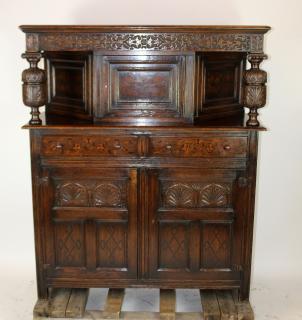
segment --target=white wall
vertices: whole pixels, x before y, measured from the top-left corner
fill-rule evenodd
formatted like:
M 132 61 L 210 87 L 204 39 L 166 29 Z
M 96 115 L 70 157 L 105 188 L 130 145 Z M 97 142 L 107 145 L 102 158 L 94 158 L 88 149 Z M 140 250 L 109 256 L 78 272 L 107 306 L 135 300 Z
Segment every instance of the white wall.
M 39 0 L 18 1 L 14 0 L 0 0 L 0 38 L 1 42 L 0 77 L 0 127 L 1 133 L 0 182 L 0 268 L 14 262 L 15 267 L 21 266 L 33 268 L 34 260 L 30 171 L 28 132 L 20 129 L 21 125 L 29 120 L 29 109 L 23 106 L 21 99 L 21 72 L 28 65 L 19 57 L 24 50 L 24 36 L 18 28 L 19 24 L 210 24 L 269 25 L 273 28 L 266 38 L 265 50 L 270 59 L 261 65 L 269 73 L 268 90 L 268 104 L 261 112 L 260 118 L 269 131 L 261 134 L 260 145 L 256 212 L 253 278 L 268 276 L 302 278 L 302 256 L 301 252 L 302 236 L 302 128 L 301 124 L 302 114 L 301 56 L 302 48 L 302 0 L 227 0 L 148 0 L 108 1 L 100 0 Z

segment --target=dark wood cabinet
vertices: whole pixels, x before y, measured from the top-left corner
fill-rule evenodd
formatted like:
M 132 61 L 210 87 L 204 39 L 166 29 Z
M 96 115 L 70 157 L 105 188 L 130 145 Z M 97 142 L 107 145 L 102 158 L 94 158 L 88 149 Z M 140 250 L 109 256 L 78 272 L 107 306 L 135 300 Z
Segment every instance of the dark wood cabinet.
M 266 73 L 258 66 L 265 57 L 262 50 L 263 36 L 268 27 L 188 27 L 48 26 L 21 26 L 27 37 L 27 51 L 24 55 L 31 67 L 23 72 L 23 92 L 25 104 L 31 108 L 31 121 L 24 127 L 30 130 L 34 213 L 38 288 L 39 298 L 47 298 L 49 288 L 138 287 L 225 289 L 239 290 L 240 299 L 248 299 L 249 295 L 256 174 L 258 132 L 265 129 L 259 125 L 257 110 L 265 104 L 266 86 Z M 45 70 L 38 68 L 37 63 L 44 56 Z M 39 107 L 46 104 L 42 122 L 39 112 Z M 244 107 L 251 109 L 245 120 Z M 252 67 L 246 71 L 247 59 Z

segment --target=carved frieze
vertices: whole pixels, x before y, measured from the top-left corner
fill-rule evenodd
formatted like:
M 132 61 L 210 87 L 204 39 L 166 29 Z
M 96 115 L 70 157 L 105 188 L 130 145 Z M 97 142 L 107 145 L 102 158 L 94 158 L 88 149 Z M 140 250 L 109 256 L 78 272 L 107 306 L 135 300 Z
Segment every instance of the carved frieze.
M 222 183 L 192 183 L 170 182 L 168 183 L 164 183 L 162 187 L 163 191 L 163 197 L 162 202 L 164 207 L 183 207 L 187 208 L 210 207 L 227 207 L 230 203 L 230 185 Z
M 173 32 L 165 33 L 95 33 L 71 32 L 73 33 L 63 32 L 40 33 L 38 38 L 31 34 L 27 34 L 27 50 L 37 50 L 37 41 L 39 41 L 39 49 L 47 51 L 60 50 L 157 50 L 180 51 L 227 51 L 250 52 L 262 52 L 263 44 L 263 35 L 256 34 L 236 33 L 231 34 L 223 33 L 177 33 Z

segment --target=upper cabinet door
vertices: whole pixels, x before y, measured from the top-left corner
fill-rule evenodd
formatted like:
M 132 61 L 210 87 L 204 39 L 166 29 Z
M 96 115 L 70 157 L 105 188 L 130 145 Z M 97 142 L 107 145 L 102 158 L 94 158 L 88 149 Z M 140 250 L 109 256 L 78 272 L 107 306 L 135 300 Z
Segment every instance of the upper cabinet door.
M 101 55 L 95 54 L 94 59 L 95 70 L 96 94 L 94 95 L 95 121 L 115 123 L 132 123 L 144 125 L 160 123 L 170 123 L 191 121 L 193 116 L 193 93 L 192 93 L 194 58 L 190 55 L 151 55 L 146 53 L 145 55 L 132 54 L 122 55 Z
M 46 263 L 48 267 L 48 276 L 60 276 L 106 278 L 111 279 L 118 278 L 123 279 L 136 278 L 137 268 L 137 231 L 136 227 L 137 219 L 136 197 L 137 193 L 137 174 L 136 169 L 103 169 L 61 168 L 59 169 L 45 169 L 44 174 L 46 178 L 42 188 L 45 213 L 45 236 L 44 240 L 46 253 Z
M 245 188 L 239 187 L 238 182 L 239 172 L 234 171 L 191 169 L 149 169 L 148 180 L 149 242 L 149 252 L 150 278 L 158 278 L 167 280 L 184 279 L 208 280 L 213 279 L 224 281 L 240 281 L 242 240 L 243 230 Z

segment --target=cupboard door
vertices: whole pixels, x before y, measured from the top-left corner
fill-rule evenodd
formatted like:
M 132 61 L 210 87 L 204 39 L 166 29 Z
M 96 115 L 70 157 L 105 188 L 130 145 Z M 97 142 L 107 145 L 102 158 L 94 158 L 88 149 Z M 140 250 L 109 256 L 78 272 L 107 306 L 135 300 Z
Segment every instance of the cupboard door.
M 45 235 L 46 260 L 49 276 L 63 277 L 122 278 L 136 278 L 137 268 L 137 232 L 136 228 L 137 218 L 136 200 L 137 188 L 137 174 L 136 169 L 110 169 L 66 168 L 64 169 L 45 169 L 44 173 L 47 177 L 44 189 L 46 230 Z
M 160 170 L 150 169 L 148 177 L 149 244 L 149 274 L 151 278 L 160 278 L 169 280 L 186 279 L 207 280 L 211 279 L 220 280 L 240 280 L 240 272 L 244 207 L 243 208 L 245 193 L 244 188 L 238 187 L 238 178 L 239 172 L 234 171 L 190 169 L 164 169 Z

